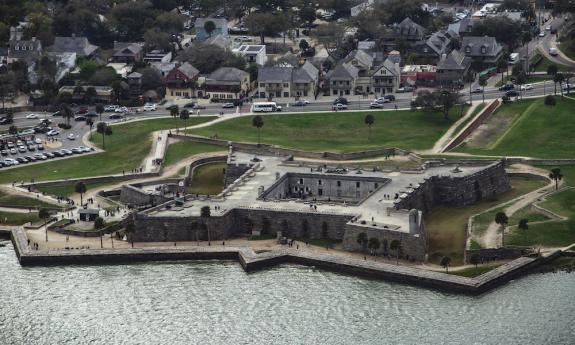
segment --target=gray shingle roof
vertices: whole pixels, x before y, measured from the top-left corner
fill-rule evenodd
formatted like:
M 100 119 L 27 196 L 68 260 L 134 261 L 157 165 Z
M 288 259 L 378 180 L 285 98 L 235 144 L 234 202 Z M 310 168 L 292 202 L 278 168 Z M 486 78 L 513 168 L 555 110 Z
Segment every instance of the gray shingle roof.
M 93 54 L 98 48 L 97 46 L 90 44 L 86 37 L 55 37 L 54 43 L 51 49 L 52 52 L 61 53 L 75 53 L 79 56 L 89 56 Z
M 354 79 L 358 77 L 359 70 L 355 67 L 347 63 L 343 63 L 338 65 L 326 75 L 327 79 L 332 80 L 350 80 Z
M 278 67 L 274 66 L 272 67 L 263 67 L 259 68 L 258 73 L 258 81 L 267 82 L 291 82 L 293 68 L 289 67 Z
M 437 70 L 464 70 L 468 68 L 472 60 L 464 54 L 457 50 L 453 50 L 451 53 L 446 55 L 441 58 L 437 65 Z
M 248 76 L 248 73 L 242 70 L 232 67 L 221 67 L 216 70 L 210 74 L 207 83 L 213 82 L 211 83 L 234 82 L 240 82 Z
M 498 44 L 494 37 L 482 36 L 484 37 L 476 36 L 468 36 L 463 38 L 461 46 L 462 51 L 464 51 L 466 56 L 497 56 L 502 49 L 502 45 Z M 482 52 L 482 48 L 485 48 L 485 52 Z
M 199 71 L 193 66 L 190 63 L 186 62 L 184 63 L 178 67 L 177 67 L 179 71 L 180 71 L 184 74 L 189 78 L 192 79 L 198 75 L 199 73 Z

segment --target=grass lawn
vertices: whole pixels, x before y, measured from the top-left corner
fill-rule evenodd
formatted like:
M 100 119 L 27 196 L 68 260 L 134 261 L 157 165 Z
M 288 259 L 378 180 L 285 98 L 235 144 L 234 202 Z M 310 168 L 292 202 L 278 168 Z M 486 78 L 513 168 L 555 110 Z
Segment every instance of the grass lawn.
M 174 128 L 175 124 L 173 119 L 167 118 L 144 120 L 112 126 L 113 134 L 106 137 L 106 152 L 44 163 L 39 165 L 32 165 L 3 171 L 0 175 L 0 183 L 10 183 L 14 181 L 28 181 L 32 179 L 37 181 L 66 178 L 77 178 L 115 173 L 121 173 L 123 169 L 127 171 L 140 166 L 144 158 L 149 152 L 151 148 L 151 143 L 150 133 L 156 130 L 164 130 Z M 189 118 L 188 125 L 198 124 L 214 119 L 210 117 Z M 100 136 L 94 135 L 94 142 L 101 148 Z
M 548 66 L 552 64 L 551 60 L 547 59 L 546 57 L 542 57 L 541 61 L 535 66 L 535 71 L 538 72 L 547 72 Z M 559 71 L 563 72 L 572 70 L 568 67 L 563 65 L 557 65 Z M 536 59 L 537 57 L 533 58 Z
M 25 213 L 8 212 L 4 212 L 0 211 L 0 224 L 5 225 L 22 225 L 30 222 L 35 223 L 40 221 L 39 217 L 37 212 Z
M 181 141 L 169 145 L 166 154 L 164 162 L 164 166 L 169 166 L 178 162 L 183 159 L 187 158 L 200 153 L 208 152 L 227 151 L 227 147 L 218 145 L 214 145 L 201 143 L 197 143 L 188 141 Z
M 453 132 L 454 136 L 458 134 L 473 118 L 479 114 L 479 112 L 483 110 L 487 103 L 481 103 L 476 106 L 476 107 L 472 113 L 467 119 L 457 126 Z
M 75 184 L 70 184 L 63 186 L 53 186 L 37 187 L 36 189 L 40 192 L 50 195 L 55 196 L 68 197 L 76 193 L 75 190 Z M 112 184 L 109 182 L 104 182 L 100 183 L 85 183 L 87 191 L 91 189 L 97 188 Z
M 547 75 L 543 76 L 539 75 L 530 75 L 532 76 L 527 76 L 524 84 L 542 82 L 545 80 L 552 80 L 552 78 L 551 77 Z M 494 86 L 499 87 L 505 84 L 509 81 L 515 80 L 515 77 L 514 77 L 510 75 L 509 77 L 504 77 L 502 83 L 501 78 Z M 546 73 L 546 68 L 545 71 Z
M 428 237 L 429 255 L 430 262 L 438 263 L 442 256 L 447 256 L 451 257 L 453 265 L 460 265 L 463 261 L 463 252 L 465 247 L 466 237 L 466 228 L 469 217 L 475 214 L 479 213 L 496 205 L 507 201 L 543 186 L 544 182 L 512 177 L 511 181 L 512 189 L 505 193 L 500 194 L 496 198 L 488 200 L 484 200 L 476 204 L 463 207 L 437 207 L 425 216 L 425 225 Z
M 394 111 L 368 112 L 374 116 L 375 121 L 372 127 L 372 138 L 368 139 L 368 127 L 364 124 L 365 112 L 314 113 L 300 114 L 267 115 L 263 117 L 264 125 L 261 131 L 261 143 L 273 144 L 284 147 L 313 151 L 348 152 L 385 147 L 397 147 L 405 149 L 423 149 L 430 148 L 455 121 L 460 112 L 460 107 L 453 107 L 449 121 L 445 120 L 440 113 L 427 113 L 420 111 Z M 189 133 L 211 137 L 215 135 L 221 139 L 245 142 L 258 142 L 258 130 L 252 126 L 252 115 L 218 123 L 208 127 L 191 130 Z
M 541 158 L 575 158 L 575 122 L 573 116 L 573 109 L 575 109 L 575 101 L 570 99 L 557 97 L 557 105 L 553 107 L 545 106 L 542 99 L 519 101 L 509 105 L 503 105 L 487 123 L 491 123 L 492 133 L 485 133 L 483 142 L 479 139 L 458 147 L 455 151 L 481 155 L 518 156 L 525 156 Z
M 14 195 L 0 192 L 0 207 L 17 207 L 26 208 L 31 207 L 36 208 L 62 208 L 62 205 L 54 204 L 42 201 L 37 199 L 19 195 Z
M 224 189 L 224 170 L 226 167 L 226 162 L 218 162 L 216 163 L 210 163 L 198 166 L 194 169 L 192 181 L 191 185 L 188 188 L 187 192 L 192 194 L 213 195 L 219 194 Z
M 479 265 L 476 267 L 471 267 L 456 271 L 452 271 L 448 272 L 448 274 L 471 278 L 476 277 L 480 275 L 490 271 L 502 265 L 500 264 L 485 264 L 483 265 Z

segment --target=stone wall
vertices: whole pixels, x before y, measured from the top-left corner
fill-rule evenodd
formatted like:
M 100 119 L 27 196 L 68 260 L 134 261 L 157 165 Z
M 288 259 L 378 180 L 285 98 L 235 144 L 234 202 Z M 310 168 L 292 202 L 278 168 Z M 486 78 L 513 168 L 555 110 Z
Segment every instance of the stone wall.
M 443 152 L 449 151 L 458 146 L 474 131 L 497 109 L 500 104 L 499 100 L 494 100 L 486 107 L 451 141 L 442 151 Z
M 136 186 L 130 185 L 123 185 L 121 189 L 120 202 L 126 205 L 142 206 L 143 205 L 158 205 L 166 202 L 171 199 L 155 193 L 149 193 L 141 189 Z

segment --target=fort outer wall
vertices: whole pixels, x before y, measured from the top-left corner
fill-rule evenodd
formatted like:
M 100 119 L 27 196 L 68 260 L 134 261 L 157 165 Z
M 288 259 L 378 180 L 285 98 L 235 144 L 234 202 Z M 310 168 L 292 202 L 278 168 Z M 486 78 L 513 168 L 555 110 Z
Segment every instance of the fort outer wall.
M 396 209 L 417 209 L 427 212 L 435 205 L 456 206 L 464 206 L 473 204 L 483 199 L 490 198 L 507 191 L 511 188 L 505 168 L 504 162 L 500 161 L 474 174 L 460 177 L 434 176 L 428 179 L 417 187 L 405 197 L 397 200 L 395 204 Z

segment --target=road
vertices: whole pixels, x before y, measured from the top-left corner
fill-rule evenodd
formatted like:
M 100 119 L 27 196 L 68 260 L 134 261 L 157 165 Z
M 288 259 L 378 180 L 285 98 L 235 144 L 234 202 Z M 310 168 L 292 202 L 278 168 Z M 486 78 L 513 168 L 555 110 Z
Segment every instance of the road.
M 556 64 L 567 66 L 575 69 L 575 64 L 572 60 L 568 58 L 561 52 L 557 55 L 553 56 L 549 54 L 549 48 L 556 48 L 556 35 L 551 34 L 549 31 L 546 31 L 545 37 L 541 38 L 538 43 L 538 51 L 547 58 Z M 550 26 L 553 28 L 558 29 L 564 25 L 565 21 L 563 17 L 559 17 L 550 22 L 546 23 L 542 29 L 545 29 L 546 26 Z

